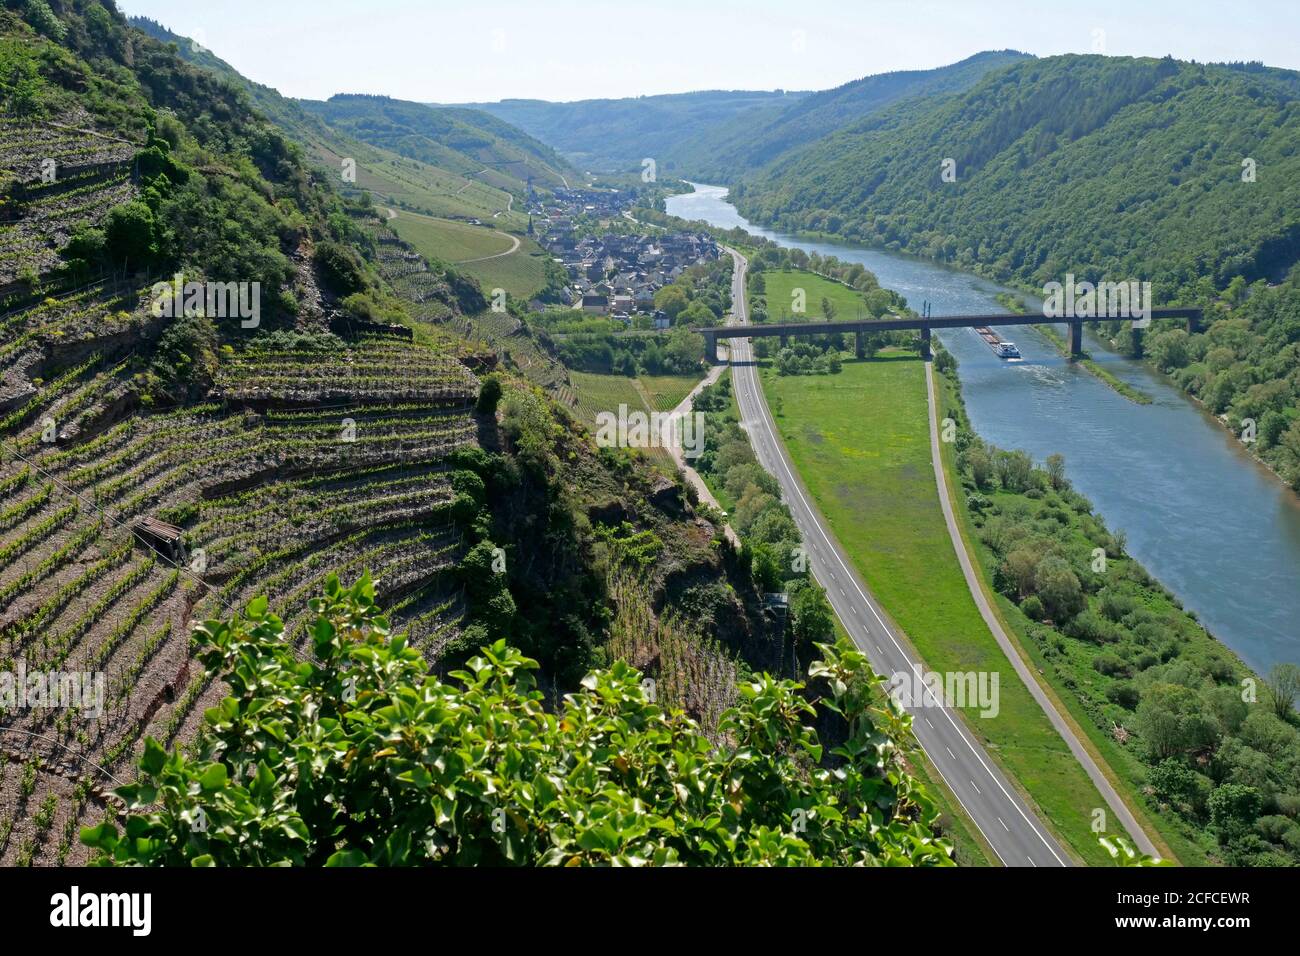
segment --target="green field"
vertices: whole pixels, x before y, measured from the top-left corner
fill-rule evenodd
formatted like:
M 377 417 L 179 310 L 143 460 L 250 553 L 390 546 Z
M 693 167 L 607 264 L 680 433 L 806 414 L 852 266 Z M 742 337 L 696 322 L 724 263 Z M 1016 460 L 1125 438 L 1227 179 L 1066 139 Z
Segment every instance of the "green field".
M 477 278 L 488 296 L 493 288 L 502 288 L 516 298 L 527 299 L 545 287 L 546 278 L 544 262 L 546 254 L 531 240 L 522 240 L 517 250 L 507 255 L 498 255 L 511 249 L 515 238 L 503 230 L 477 226 L 462 222 L 425 216 L 401 210 L 391 224 L 398 234 L 424 256 L 453 264 L 458 270 Z
M 970 597 L 940 510 L 931 463 L 923 362 L 911 356 L 894 355 L 864 362 L 848 361 L 840 375 L 783 377 L 766 368 L 762 372 L 768 400 L 786 446 L 813 498 L 871 589 L 931 669 L 939 671 L 996 671 L 1000 673 L 1000 712 L 996 718 L 979 718 L 977 708 L 966 708 L 967 723 L 1035 804 L 1065 843 L 1090 865 L 1105 865 L 1111 862 L 1090 831 L 1091 811 L 1106 803 L 1009 665 Z
M 769 321 L 825 321 L 821 299 L 826 298 L 834 308 L 834 321 L 846 321 L 870 318 L 862 295 L 850 287 L 811 272 L 796 270 L 789 271 L 769 270 L 762 273 L 766 287 L 765 295 Z M 803 315 L 792 312 L 795 289 L 803 289 L 806 311 Z
M 392 225 L 405 240 L 420 248 L 425 255 L 453 264 L 466 260 L 490 256 L 508 251 L 513 245 L 513 236 L 498 230 L 447 219 L 429 217 L 400 210 Z
M 670 411 L 676 408 L 690 393 L 703 377 L 702 375 L 689 376 L 677 375 L 641 375 L 637 380 L 644 391 L 649 406 L 656 411 Z

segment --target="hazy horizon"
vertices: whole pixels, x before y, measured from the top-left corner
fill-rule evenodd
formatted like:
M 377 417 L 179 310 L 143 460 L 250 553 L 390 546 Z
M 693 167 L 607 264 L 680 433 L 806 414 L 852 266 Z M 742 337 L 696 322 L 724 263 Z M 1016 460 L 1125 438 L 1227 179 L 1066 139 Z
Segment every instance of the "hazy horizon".
M 253 80 L 297 98 L 326 99 L 337 93 L 366 93 L 445 104 L 524 99 L 563 101 L 666 95 L 715 90 L 825 90 L 871 74 L 939 67 L 987 50 L 1015 49 L 1037 56 L 1097 52 L 1120 56 L 1165 56 L 1204 62 L 1260 60 L 1270 66 L 1300 70 L 1300 32 L 1290 3 L 1268 0 L 1224 12 L 1220 4 L 1155 0 L 1139 8 L 1124 0 L 1053 4 L 1049 9 L 1028 0 L 998 0 L 981 10 L 950 0 L 887 0 L 866 4 L 811 0 L 795 5 L 766 0 L 743 3 L 727 0 L 705 7 L 669 0 L 652 9 L 630 6 L 624 12 L 584 0 L 557 0 L 544 6 L 510 2 L 454 6 L 410 0 L 384 0 L 364 6 L 333 0 L 283 0 L 277 3 L 230 0 L 219 9 L 199 0 L 121 0 L 123 13 L 150 17 L 176 33 L 192 37 Z

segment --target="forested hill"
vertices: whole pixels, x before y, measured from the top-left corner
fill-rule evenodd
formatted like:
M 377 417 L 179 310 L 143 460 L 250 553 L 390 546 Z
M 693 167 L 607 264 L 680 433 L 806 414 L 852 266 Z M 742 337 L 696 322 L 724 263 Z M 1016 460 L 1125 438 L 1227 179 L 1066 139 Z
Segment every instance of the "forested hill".
M 1297 103 L 1297 75 L 1289 71 L 1098 56 L 1063 56 L 1021 63 L 990 75 L 964 95 L 913 100 L 847 128 L 754 176 L 735 190 L 743 212 L 767 225 L 819 231 L 898 248 L 1037 285 L 1066 273 L 1151 278 L 1164 299 L 1207 274 L 1220 287 L 1239 272 L 1249 279 L 1280 275 L 1296 259 L 1300 188 L 1300 107 Z M 1257 182 L 1242 182 L 1243 161 L 1254 160 Z M 942 179 L 943 159 L 955 159 L 956 182 Z
M 1063 56 L 1019 64 L 989 75 L 965 94 L 909 101 L 843 130 L 743 181 L 732 192 L 742 213 L 757 223 L 792 231 L 821 232 L 929 257 L 1034 289 L 1066 277 L 1151 281 L 1155 303 L 1192 302 L 1208 307 L 1206 331 L 1195 335 L 1159 324 L 1145 340 L 1146 355 L 1240 435 L 1259 429 L 1251 448 L 1300 490 L 1300 284 L 1293 269 L 1300 256 L 1300 74 L 1256 65 L 1208 65 L 1152 59 Z M 1133 353 L 1137 343 L 1114 324 L 1115 345 Z M 943 178 L 944 159 L 954 160 L 955 182 Z
M 527 134 L 483 112 L 466 109 L 444 109 L 382 96 L 339 94 L 326 101 L 299 101 L 301 105 L 338 129 L 375 146 L 466 176 L 479 176 L 484 182 L 515 192 L 518 184 L 533 180 L 537 186 L 558 186 L 575 171 L 550 147 L 542 144 Z
M 566 102 L 514 99 L 493 103 L 468 104 L 475 109 L 493 114 L 567 154 L 584 167 L 606 171 L 638 169 L 645 156 L 662 159 L 664 151 L 674 144 L 689 142 L 711 130 L 735 120 L 747 129 L 750 123 L 761 124 L 764 118 L 777 116 L 782 109 L 805 98 L 805 93 L 779 91 L 707 91 L 616 99 L 594 99 Z
M 893 104 L 909 98 L 966 91 L 989 72 L 1029 58 L 1027 54 L 1011 50 L 982 52 L 954 64 L 931 70 L 896 71 L 868 76 L 784 105 L 779 112 L 743 113 L 724 123 L 714 125 L 688 140 L 673 142 L 666 151 L 665 169 L 695 180 L 709 182 L 730 182 L 740 175 L 758 169 L 787 154 L 796 151 L 849 124 L 860 122 Z

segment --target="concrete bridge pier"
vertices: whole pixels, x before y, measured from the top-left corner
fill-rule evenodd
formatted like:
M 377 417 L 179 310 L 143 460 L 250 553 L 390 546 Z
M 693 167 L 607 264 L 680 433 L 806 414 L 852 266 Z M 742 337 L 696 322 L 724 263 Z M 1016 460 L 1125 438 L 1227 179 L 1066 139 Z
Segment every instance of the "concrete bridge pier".
M 1071 359 L 1077 359 L 1081 357 L 1083 353 L 1083 324 L 1081 320 L 1068 321 L 1068 337 L 1069 355 Z
M 716 365 L 721 364 L 718 353 L 716 333 L 705 331 L 703 332 L 704 342 L 704 357 L 706 362 L 711 365 Z
M 855 332 L 855 354 L 858 359 L 865 359 L 865 344 L 863 331 L 859 330 Z
M 920 330 L 920 353 L 923 360 L 928 361 L 932 359 L 931 335 L 931 330 L 929 326 L 923 326 Z
M 789 340 L 789 336 L 785 334 L 781 334 L 779 337 L 780 347 L 784 348 L 788 347 Z
M 1200 314 L 1194 314 L 1188 316 L 1186 320 L 1186 330 L 1189 335 L 1198 333 L 1200 330 Z

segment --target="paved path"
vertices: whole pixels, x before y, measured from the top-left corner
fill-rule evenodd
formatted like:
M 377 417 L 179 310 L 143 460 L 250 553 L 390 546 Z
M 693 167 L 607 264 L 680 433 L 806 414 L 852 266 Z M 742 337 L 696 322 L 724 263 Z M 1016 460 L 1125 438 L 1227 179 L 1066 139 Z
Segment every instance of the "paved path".
M 470 264 L 487 261 L 508 256 L 514 254 L 520 247 L 521 241 L 517 236 L 509 235 L 513 245 L 507 250 L 497 254 L 465 260 L 458 261 L 454 264 L 461 265 Z
M 726 513 L 698 473 L 685 459 L 681 443 L 682 429 L 677 424 L 692 412 L 694 401 L 703 389 L 717 382 L 726 366 L 714 365 L 700 383 L 695 386 L 690 393 L 670 414 L 670 420 L 664 424 L 661 436 L 661 443 L 669 452 L 677 465 L 695 488 L 700 499 L 719 511 Z M 723 528 L 725 535 L 738 549 L 741 545 L 739 537 L 728 521 Z
M 972 597 L 986 624 L 1023 683 L 1040 706 L 1099 791 L 1116 817 L 1143 853 L 1158 856 L 1157 849 L 1093 758 L 1032 673 L 1017 647 L 1006 633 L 989 603 L 959 529 L 952 505 L 946 473 L 942 462 L 933 363 L 927 362 L 925 366 L 929 412 L 932 461 L 939 497 L 948 531 Z

